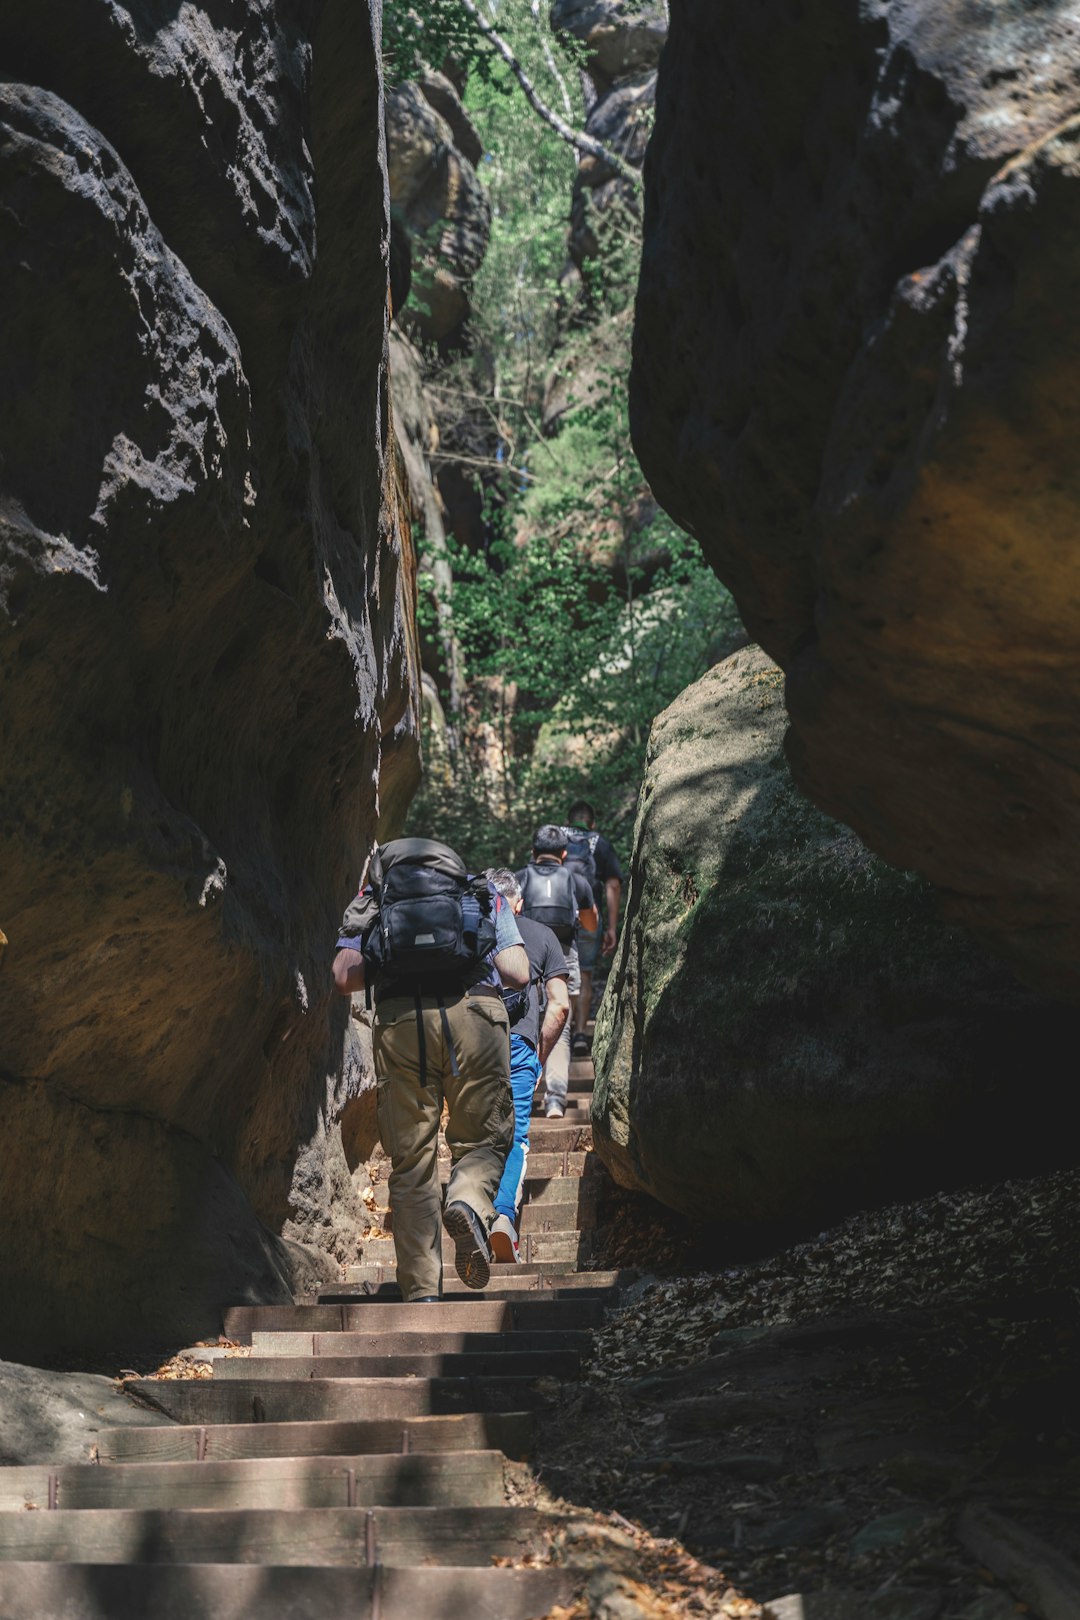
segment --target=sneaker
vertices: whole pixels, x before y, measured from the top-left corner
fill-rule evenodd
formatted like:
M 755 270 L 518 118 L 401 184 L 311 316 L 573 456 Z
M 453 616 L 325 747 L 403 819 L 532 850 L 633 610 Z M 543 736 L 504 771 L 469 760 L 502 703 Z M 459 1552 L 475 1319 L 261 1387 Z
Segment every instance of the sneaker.
M 501 1214 L 496 1217 L 490 1232 L 490 1245 L 497 1263 L 520 1263 L 520 1258 L 518 1235 L 513 1222 L 507 1217 Z
M 565 1108 L 563 1103 L 554 1098 L 550 1098 L 546 1103 L 545 1108 L 545 1117 L 561 1119 L 565 1114 Z
M 575 1032 L 571 1038 L 571 1055 L 575 1058 L 586 1058 L 590 1055 L 591 1044 L 589 1036 L 583 1032 Z
M 458 1200 L 447 1205 L 443 1213 L 443 1226 L 455 1243 L 455 1269 L 466 1287 L 479 1290 L 486 1287 L 490 1278 L 491 1248 L 480 1218 L 469 1206 Z

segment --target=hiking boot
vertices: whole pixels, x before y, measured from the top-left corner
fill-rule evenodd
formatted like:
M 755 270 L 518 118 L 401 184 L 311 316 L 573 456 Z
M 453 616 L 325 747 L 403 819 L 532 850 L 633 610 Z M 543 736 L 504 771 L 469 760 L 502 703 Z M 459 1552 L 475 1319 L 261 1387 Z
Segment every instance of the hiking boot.
M 575 1058 L 585 1058 L 590 1055 L 591 1043 L 589 1036 L 583 1032 L 575 1032 L 571 1038 L 571 1056 Z
M 518 1235 L 513 1222 L 507 1216 L 499 1214 L 493 1223 L 490 1234 L 490 1244 L 496 1261 L 502 1263 L 520 1263 L 520 1257 Z
M 563 1103 L 554 1098 L 549 1098 L 545 1105 L 545 1117 L 561 1119 L 565 1114 L 565 1108 Z
M 466 1287 L 478 1290 L 485 1288 L 490 1278 L 491 1248 L 480 1218 L 469 1206 L 459 1200 L 447 1205 L 443 1213 L 443 1226 L 455 1243 L 455 1270 Z

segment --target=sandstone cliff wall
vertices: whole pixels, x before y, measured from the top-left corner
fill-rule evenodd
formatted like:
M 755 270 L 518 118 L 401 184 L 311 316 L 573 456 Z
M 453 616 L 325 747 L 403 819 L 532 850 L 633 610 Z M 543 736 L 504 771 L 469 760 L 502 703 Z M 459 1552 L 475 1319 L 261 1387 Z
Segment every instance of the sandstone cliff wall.
M 389 222 L 374 3 L 212 0 L 201 10 L 118 0 L 58 0 L 46 8 L 13 2 L 0 13 L 0 249 L 5 297 L 0 323 L 0 755 L 0 917 L 8 942 L 0 973 L 0 1289 L 5 1301 L 0 1353 L 26 1355 L 42 1344 L 125 1346 L 213 1330 L 223 1300 L 284 1297 L 297 1251 L 272 1235 L 284 1227 L 328 1256 L 356 1246 L 354 1196 L 335 1118 L 365 1081 L 346 1005 L 332 1002 L 327 975 L 337 919 L 375 832 L 381 803 L 399 814 L 415 780 L 417 695 L 412 556 L 390 444 L 385 352 Z
M 801 785 L 893 863 L 923 872 L 946 894 L 951 911 L 1041 989 L 1080 994 L 1080 739 L 1073 716 L 1080 631 L 1080 467 L 1075 454 L 1080 326 L 1074 292 L 1080 240 L 1080 42 L 1071 5 L 971 6 L 959 0 L 892 0 L 882 5 L 775 0 L 752 6 L 678 0 L 660 72 L 656 128 L 647 163 L 646 239 L 637 312 L 632 404 L 636 448 L 657 498 L 700 542 L 736 598 L 750 632 L 785 670 L 792 729 L 788 754 Z
M 812 1233 L 837 1215 L 913 1194 L 1070 1158 L 1069 1104 L 1075 1013 L 1047 1005 L 938 915 L 933 892 L 921 878 L 889 868 L 845 828 L 818 811 L 793 786 L 784 757 L 783 673 L 759 648 L 735 652 L 690 687 L 654 722 L 639 805 L 623 926 L 597 1025 L 594 1135 L 597 1151 L 619 1181 L 695 1218 L 719 1242 L 718 1259 L 785 1233 Z

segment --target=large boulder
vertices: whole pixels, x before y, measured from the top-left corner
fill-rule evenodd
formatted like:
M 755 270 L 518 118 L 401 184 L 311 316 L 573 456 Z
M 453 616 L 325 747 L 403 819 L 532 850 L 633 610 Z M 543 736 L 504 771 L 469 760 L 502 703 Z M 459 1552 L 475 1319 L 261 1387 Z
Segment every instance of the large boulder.
M 0 11 L 0 259 L 5 295 L 0 324 L 0 755 L 0 903 L 7 944 L 0 967 L 0 1155 L 3 1161 L 0 1355 L 184 1340 L 217 1330 L 220 1305 L 236 1299 L 286 1299 L 296 1276 L 337 1275 L 335 1261 L 355 1255 L 362 1210 L 332 1211 L 352 1194 L 336 1117 L 371 1081 L 348 1009 L 328 988 L 336 924 L 387 805 L 401 812 L 417 777 L 417 685 L 411 544 L 389 438 L 386 369 L 388 210 L 375 4 L 322 0 L 299 14 L 282 0 L 220 0 L 206 10 L 119 0 L 12 1 Z
M 779 0 L 720 11 L 710 0 L 687 0 L 673 10 L 647 170 L 645 237 L 631 393 L 635 445 L 657 499 L 694 535 L 735 595 L 749 630 L 787 672 L 791 759 L 801 785 L 890 860 L 928 875 L 960 918 L 1037 985 L 1075 997 L 1080 991 L 1080 737 L 1072 715 L 1080 618 L 1080 468 L 1074 452 L 1079 409 L 1074 382 L 1080 347 L 1075 285 L 1080 253 L 1080 39 L 1071 5 L 975 6 L 960 0 L 898 0 L 886 5 Z
M 748 647 L 729 656 L 680 696 L 653 724 L 638 813 L 624 924 L 597 1027 L 594 1135 L 597 1150 L 621 1185 L 642 1189 L 721 1235 L 729 1251 L 789 1231 L 812 1231 L 840 1212 L 1070 1154 L 1067 1120 L 1076 1014 L 1047 1006 L 937 915 L 933 892 L 920 878 L 889 868 L 849 831 L 813 807 L 793 786 L 784 758 L 783 675 L 759 648 Z

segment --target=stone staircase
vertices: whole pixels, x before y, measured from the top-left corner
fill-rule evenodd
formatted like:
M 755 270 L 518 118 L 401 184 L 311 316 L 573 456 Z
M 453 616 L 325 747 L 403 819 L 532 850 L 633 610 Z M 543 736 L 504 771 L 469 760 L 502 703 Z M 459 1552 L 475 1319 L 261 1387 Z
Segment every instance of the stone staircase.
M 521 1227 L 523 1264 L 496 1267 L 482 1295 L 458 1285 L 448 1244 L 445 1298 L 438 1304 L 403 1304 L 394 1281 L 392 1217 L 341 1286 L 294 1306 L 236 1307 L 225 1313 L 224 1332 L 251 1353 L 212 1353 L 212 1378 L 132 1379 L 127 1389 L 173 1423 L 102 1431 L 95 1463 L 0 1468 L 0 1620 L 296 1620 L 535 1620 L 574 1598 L 584 1577 L 549 1560 L 560 1516 L 507 1503 L 506 1462 L 529 1456 L 535 1424 L 558 1395 L 559 1382 L 577 1378 L 594 1330 L 628 1274 L 588 1271 L 603 1175 L 589 1153 L 590 1062 L 573 1065 L 571 1105 L 563 1122 L 535 1119 Z

